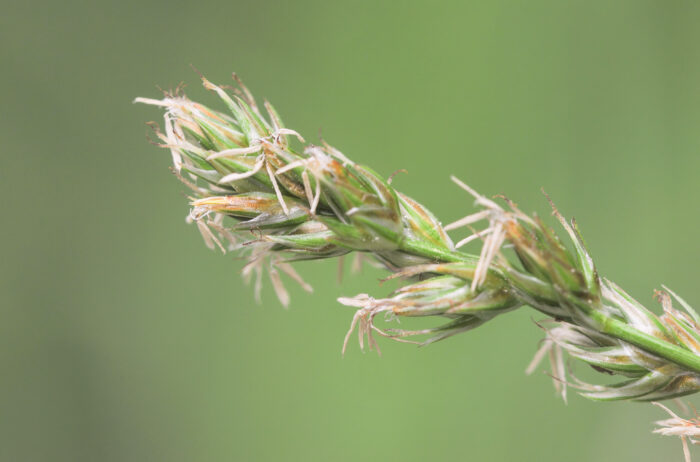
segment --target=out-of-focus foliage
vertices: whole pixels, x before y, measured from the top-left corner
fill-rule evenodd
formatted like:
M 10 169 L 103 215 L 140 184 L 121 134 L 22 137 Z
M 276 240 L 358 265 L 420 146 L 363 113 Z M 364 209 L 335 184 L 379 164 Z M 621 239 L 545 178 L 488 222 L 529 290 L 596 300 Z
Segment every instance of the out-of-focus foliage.
M 188 207 L 176 195 L 185 190 L 163 168 L 166 152 L 144 145 L 144 109 L 131 106 L 132 99 L 156 85 L 172 89 L 182 80 L 197 81 L 189 62 L 219 83 L 235 68 L 256 93 L 273 101 L 288 125 L 307 135 L 319 132 L 359 163 L 369 164 L 385 178 L 402 167 L 393 184 L 447 221 L 468 213 L 468 200 L 447 182 L 454 173 L 485 194 L 504 193 L 517 199 L 522 210 L 549 211 L 538 190 L 543 186 L 567 216 L 577 216 L 599 269 L 651 307 L 651 289 L 665 283 L 696 307 L 700 301 L 694 265 L 698 258 L 697 173 L 700 169 L 700 51 L 699 8 L 692 3 L 643 2 L 417 3 L 373 2 L 86 2 L 82 1 L 8 3 L 0 16 L 0 139 L 4 140 L 0 187 L 7 205 L 2 228 L 0 363 L 4 372 L 0 387 L 0 460 L 377 460 L 400 456 L 405 460 L 607 460 L 664 460 L 678 453 L 677 441 L 645 436 L 661 411 L 631 403 L 596 405 L 574 397 L 566 407 L 547 392 L 548 376 L 522 374 L 541 335 L 526 311 L 501 317 L 470 333 L 421 349 L 386 343 L 383 358 L 360 354 L 356 347 L 339 357 L 349 313 L 334 298 L 366 291 L 385 273 L 370 270 L 337 285 L 335 264 L 300 265 L 300 274 L 316 283 L 313 297 L 295 290 L 289 312 L 264 293 L 261 307 L 235 272 L 240 262 L 204 250 L 196 230 L 181 223 Z M 185 90 L 196 99 L 212 98 L 194 85 Z M 388 283 L 372 291 L 380 296 L 396 288 Z

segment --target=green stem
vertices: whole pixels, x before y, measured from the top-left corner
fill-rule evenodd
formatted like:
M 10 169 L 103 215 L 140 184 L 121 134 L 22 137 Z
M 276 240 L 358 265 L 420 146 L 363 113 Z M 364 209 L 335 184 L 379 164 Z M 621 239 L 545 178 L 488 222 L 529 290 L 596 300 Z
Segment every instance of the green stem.
M 636 346 L 653 355 L 663 358 L 695 373 L 700 373 L 700 357 L 687 350 L 655 337 L 642 332 L 634 328 L 623 322 L 607 316 L 599 312 L 591 311 L 588 314 L 597 324 L 601 332 L 629 343 Z

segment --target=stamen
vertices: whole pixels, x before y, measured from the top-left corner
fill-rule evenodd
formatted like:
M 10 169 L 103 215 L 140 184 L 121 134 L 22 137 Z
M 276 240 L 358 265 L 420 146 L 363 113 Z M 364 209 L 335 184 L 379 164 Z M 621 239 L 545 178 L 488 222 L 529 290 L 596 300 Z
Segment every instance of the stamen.
M 296 137 L 300 142 L 305 143 L 305 139 L 297 132 L 294 130 L 286 128 L 278 128 L 273 135 L 275 139 L 281 135 L 291 135 Z
M 215 248 L 215 244 L 220 248 L 223 253 L 226 253 L 226 250 L 223 246 L 219 240 L 212 232 L 207 225 L 203 220 L 196 220 L 196 224 L 204 240 L 207 247 L 213 250 Z
M 545 338 L 536 352 L 533 358 L 527 367 L 525 371 L 526 375 L 531 375 L 536 369 L 543 359 L 549 352 L 553 346 L 553 342 L 549 338 Z
M 178 173 L 181 169 L 182 163 L 182 155 L 179 149 L 176 144 L 170 147 L 173 164 Z M 175 141 L 175 136 L 173 128 L 173 122 L 168 113 L 164 114 L 166 136 L 169 141 Z
M 303 159 L 301 160 L 294 161 L 276 170 L 275 174 L 278 175 L 282 174 L 294 169 L 305 165 L 307 161 Z
M 302 180 L 306 197 L 310 208 L 313 201 L 313 193 L 311 189 L 310 181 L 306 170 L 305 169 L 302 173 Z
M 316 178 L 316 193 L 314 197 L 313 202 L 311 206 L 311 210 L 310 210 L 312 215 L 316 213 L 317 207 L 319 203 L 320 199 L 321 189 L 321 185 L 320 181 Z
M 279 269 L 289 276 L 302 287 L 302 289 L 309 293 L 313 293 L 313 287 L 301 278 L 301 277 L 296 271 L 290 264 L 281 262 L 277 262 L 276 265 Z
M 224 183 L 228 183 L 253 176 L 259 172 L 262 168 L 265 163 L 265 159 L 263 155 L 260 155 L 257 160 L 252 170 L 242 173 L 234 173 L 227 175 L 220 179 L 218 183 L 222 184 Z
M 494 230 L 487 238 L 482 248 L 479 260 L 471 286 L 471 290 L 476 290 L 484 281 L 488 273 L 489 267 L 494 256 L 505 239 L 505 232 L 502 223 L 497 223 Z
M 449 231 L 463 227 L 479 221 L 488 217 L 491 212 L 488 210 L 484 210 L 465 217 L 447 225 L 443 227 L 445 231 Z
M 167 99 L 161 100 L 152 99 L 150 98 L 138 97 L 133 100 L 133 103 L 139 103 L 163 107 L 170 107 L 170 103 Z
M 489 227 L 489 228 L 483 230 L 479 232 L 473 234 L 465 238 L 458 242 L 455 246 L 455 248 L 459 248 L 474 240 L 478 238 L 481 238 L 491 233 L 494 229 L 493 227 Z
M 246 147 L 240 148 L 234 148 L 221 151 L 214 153 L 207 157 L 207 160 L 211 160 L 224 157 L 234 157 L 247 154 L 251 154 L 259 152 L 262 148 L 262 145 L 258 144 Z
M 269 163 L 266 160 L 265 165 L 268 175 L 271 181 L 276 194 L 278 200 L 285 214 L 285 215 L 289 215 L 289 211 L 283 197 L 276 179 L 274 174 Z
M 278 272 L 275 267 L 271 264 L 268 270 L 268 273 L 273 286 L 273 288 L 281 303 L 286 309 L 289 305 L 290 300 L 289 295 L 282 282 Z
M 478 204 L 483 206 L 489 208 L 497 210 L 501 210 L 501 207 L 494 202 L 488 199 L 480 194 L 463 182 L 453 175 L 449 178 L 460 187 L 466 191 L 475 198 Z

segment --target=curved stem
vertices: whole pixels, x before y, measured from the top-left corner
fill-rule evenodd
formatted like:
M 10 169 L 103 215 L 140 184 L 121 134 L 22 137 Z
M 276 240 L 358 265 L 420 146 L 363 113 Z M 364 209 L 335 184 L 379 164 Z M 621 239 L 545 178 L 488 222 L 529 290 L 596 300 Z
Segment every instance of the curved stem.
M 591 311 L 589 315 L 598 325 L 601 332 L 629 343 L 638 347 L 651 354 L 665 359 L 693 372 L 700 374 L 700 357 L 689 351 L 653 336 L 649 335 L 638 330 L 621 321 L 607 316 L 599 312 Z

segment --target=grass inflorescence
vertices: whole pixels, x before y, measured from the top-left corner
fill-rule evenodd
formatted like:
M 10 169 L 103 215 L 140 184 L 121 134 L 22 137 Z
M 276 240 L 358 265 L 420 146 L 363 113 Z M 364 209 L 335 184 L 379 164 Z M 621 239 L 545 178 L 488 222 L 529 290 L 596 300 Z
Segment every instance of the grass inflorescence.
M 473 199 L 477 211 L 445 226 L 424 206 L 394 188 L 390 181 L 368 167 L 357 164 L 323 140 L 319 145 L 308 144 L 298 132 L 285 127 L 273 106 L 266 101 L 262 109 L 239 79 L 232 93 L 202 78 L 205 88 L 217 94 L 229 112 L 216 111 L 187 98 L 180 89 L 165 94 L 162 99 L 137 98 L 136 101 L 164 108 L 164 129 L 156 129 L 159 145 L 171 151 L 174 174 L 190 189 L 190 222 L 195 223 L 208 247 L 247 255 L 243 276 L 253 282 L 259 298 L 265 273 L 283 305 L 288 306 L 289 296 L 280 277 L 283 273 L 309 291 L 313 290 L 292 267 L 294 261 L 337 258 L 354 252 L 357 264 L 369 260 L 389 270 L 391 278 L 406 281 L 388 297 L 378 299 L 367 294 L 339 298 L 339 303 L 357 309 L 342 350 L 355 330 L 362 346 L 380 350 L 375 336 L 406 342 L 428 344 L 473 329 L 498 316 L 527 305 L 548 317 L 538 324 L 546 335 L 528 371 L 549 356 L 554 383 L 565 401 L 570 386 L 589 399 L 656 401 L 692 394 L 700 390 L 700 318 L 690 305 L 667 288 L 656 293 L 664 314 L 655 315 L 613 282 L 599 275 L 575 221 L 567 221 L 552 204 L 553 213 L 563 228 L 562 238 L 538 217 L 525 214 L 508 198 L 483 196 L 455 177 L 451 179 Z M 697 419 L 683 419 L 673 414 L 671 419 L 659 422 L 659 433 L 681 436 L 688 459 L 687 442 L 700 432 Z M 600 372 L 621 377 L 611 385 L 584 382 L 567 370 L 565 355 L 588 364 Z M 447 320 L 441 326 L 415 330 L 381 327 L 375 322 L 378 316 L 390 321 L 398 317 L 439 317 Z M 465 254 L 459 249 L 471 241 L 482 242 L 479 255 Z M 472 232 L 455 244 L 447 233 L 466 228 Z

